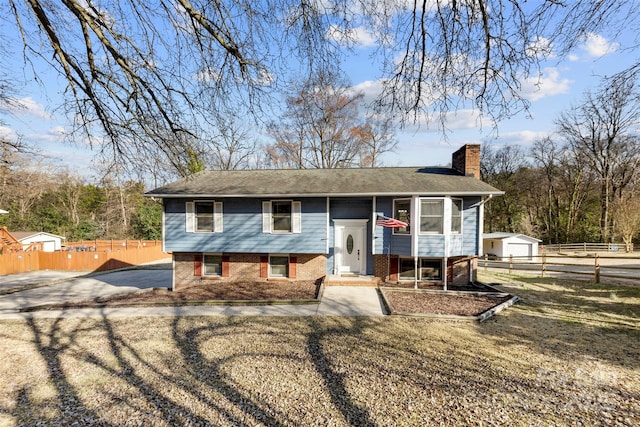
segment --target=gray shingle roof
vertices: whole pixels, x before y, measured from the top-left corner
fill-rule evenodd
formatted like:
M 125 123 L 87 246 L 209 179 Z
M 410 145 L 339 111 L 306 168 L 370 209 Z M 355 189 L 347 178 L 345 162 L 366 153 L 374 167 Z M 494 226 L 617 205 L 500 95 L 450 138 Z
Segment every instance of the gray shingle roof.
M 366 168 L 282 170 L 204 171 L 148 192 L 146 196 L 165 197 L 236 197 L 324 196 L 385 195 L 499 195 L 503 192 L 475 178 L 464 176 L 452 169 L 435 167 L 422 168 L 408 167 L 395 167 L 391 168 Z

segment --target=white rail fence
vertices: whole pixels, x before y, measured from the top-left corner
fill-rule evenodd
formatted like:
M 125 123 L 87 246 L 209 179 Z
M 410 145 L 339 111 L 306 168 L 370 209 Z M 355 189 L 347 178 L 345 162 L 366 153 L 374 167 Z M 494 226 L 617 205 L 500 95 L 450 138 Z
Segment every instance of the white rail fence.
M 636 281 L 640 286 L 640 256 L 622 255 L 616 256 L 600 254 L 596 252 L 592 254 L 576 255 L 557 255 L 545 253 L 534 257 L 517 257 L 511 256 L 505 260 L 491 260 L 486 256 L 479 258 L 479 267 L 486 269 L 507 269 L 511 275 L 514 271 L 532 273 L 543 277 L 552 275 L 556 276 L 561 275 L 573 276 L 577 275 L 584 276 L 592 276 L 594 283 L 600 283 L 602 278 L 621 279 L 628 281 Z
M 558 244 L 540 245 L 540 252 L 550 253 L 571 252 L 601 252 L 622 253 L 626 252 L 626 245 L 622 243 L 589 243 L 586 242 L 582 243 Z M 635 244 L 634 251 L 640 251 L 640 247 Z

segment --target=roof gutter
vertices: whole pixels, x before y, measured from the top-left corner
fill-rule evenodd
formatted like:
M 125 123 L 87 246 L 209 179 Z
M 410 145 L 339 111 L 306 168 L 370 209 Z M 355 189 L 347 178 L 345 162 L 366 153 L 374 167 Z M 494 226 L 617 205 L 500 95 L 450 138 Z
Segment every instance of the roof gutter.
M 211 193 L 207 194 L 203 193 L 185 193 L 181 194 L 175 193 L 145 193 L 144 197 L 171 198 L 260 198 L 273 197 L 275 198 L 288 197 L 371 197 L 375 196 L 382 197 L 386 196 L 391 197 L 408 197 L 416 194 L 415 192 L 409 193 L 390 192 L 386 193 L 380 193 L 374 192 L 372 193 L 276 193 L 254 194 L 229 194 Z M 425 197 L 430 196 L 479 196 L 483 197 L 483 201 L 473 205 L 472 207 L 483 204 L 495 195 L 503 195 L 504 191 L 494 191 L 490 192 L 478 191 L 464 192 L 446 191 L 432 192 L 427 191 L 419 193 Z M 488 197 L 485 201 L 484 197 Z

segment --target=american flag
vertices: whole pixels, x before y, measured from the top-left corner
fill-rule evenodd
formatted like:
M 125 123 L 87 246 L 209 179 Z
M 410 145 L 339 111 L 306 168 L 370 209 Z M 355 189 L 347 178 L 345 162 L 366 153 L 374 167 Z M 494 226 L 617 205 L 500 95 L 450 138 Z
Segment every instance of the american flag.
M 399 220 L 381 215 L 377 215 L 376 225 L 378 225 L 383 227 L 392 228 L 401 228 L 406 227 L 409 225 L 408 224 Z

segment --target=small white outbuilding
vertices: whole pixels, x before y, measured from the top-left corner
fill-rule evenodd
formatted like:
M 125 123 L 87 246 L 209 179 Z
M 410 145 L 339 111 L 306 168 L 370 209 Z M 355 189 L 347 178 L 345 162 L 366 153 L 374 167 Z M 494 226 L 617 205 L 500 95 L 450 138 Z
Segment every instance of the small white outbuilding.
M 538 246 L 541 240 L 521 234 L 501 232 L 496 232 L 492 233 L 487 233 L 483 234 L 483 255 L 485 254 L 490 258 L 495 258 L 505 260 L 512 256 L 520 260 L 530 260 L 538 255 Z
M 64 237 L 45 232 L 12 232 L 12 235 L 25 247 L 36 242 L 40 244 L 43 252 L 49 252 L 60 251 Z

